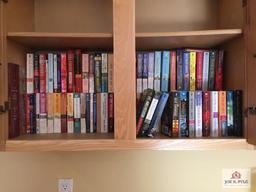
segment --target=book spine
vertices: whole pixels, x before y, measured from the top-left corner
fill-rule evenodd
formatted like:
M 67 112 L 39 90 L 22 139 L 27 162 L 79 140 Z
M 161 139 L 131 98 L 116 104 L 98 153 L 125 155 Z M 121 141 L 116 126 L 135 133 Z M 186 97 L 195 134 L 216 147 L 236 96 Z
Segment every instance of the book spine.
M 207 91 L 208 90 L 208 86 L 209 70 L 209 52 L 207 51 L 204 52 L 203 61 L 203 78 L 202 87 L 203 91 Z
M 234 135 L 238 137 L 242 137 L 243 135 L 243 110 L 242 112 L 243 106 L 243 98 L 242 91 L 240 90 L 235 90 L 234 93 Z
M 46 56 L 45 65 L 45 77 L 46 81 L 45 88 L 45 93 L 48 93 L 49 91 L 49 73 L 48 69 L 49 71 L 48 66 L 48 56 L 46 53 L 45 58 Z
M 219 115 L 218 98 L 218 92 L 216 91 L 212 91 L 211 93 L 210 91 L 211 97 L 210 101 L 211 107 L 211 119 L 210 123 L 211 121 L 210 127 L 211 133 L 211 137 L 218 137 L 219 135 Z
M 206 91 L 207 92 L 203 92 L 203 137 L 209 137 L 210 135 L 210 118 L 211 120 L 210 115 L 210 92 Z
M 25 114 L 26 112 L 25 117 L 25 130 L 26 134 L 30 134 L 31 133 L 31 129 L 29 128 L 31 128 L 30 123 L 30 94 L 26 94 L 24 95 L 25 103 Z
M 40 93 L 36 93 L 36 133 L 39 134 L 40 132 Z
M 19 124 L 20 122 L 19 132 L 20 136 L 22 134 L 26 134 L 26 109 L 25 100 L 25 96 L 24 96 L 27 90 L 26 89 L 26 72 L 25 68 L 27 67 L 19 67 L 19 106 Z
M 90 94 L 90 109 L 89 107 L 90 111 L 90 127 L 89 125 L 90 129 L 90 133 L 94 133 L 94 105 L 93 104 L 94 94 Z
M 176 79 L 176 51 L 171 51 L 170 54 L 170 60 L 171 58 L 170 65 L 171 63 L 170 70 L 170 89 L 171 91 L 175 91 L 176 89 L 176 82 L 177 84 Z
M 101 75 L 102 59 L 102 58 L 101 54 L 96 54 L 94 58 L 95 64 L 95 89 L 97 93 L 100 93 L 101 91 L 101 81 L 102 83 Z
M 202 92 L 200 91 L 196 91 L 195 94 L 195 136 L 198 137 L 202 137 Z
M 59 55 L 55 54 L 53 56 L 53 69 L 54 67 L 53 71 L 54 73 L 53 72 L 54 83 L 53 81 L 54 89 L 54 93 L 57 93 L 58 91 L 58 56 Z
M 101 91 L 104 92 L 108 92 L 108 54 L 106 53 L 102 53 L 102 60 L 101 75 L 102 79 L 101 84 Z
M 198 90 L 202 90 L 203 74 L 203 55 L 204 55 L 203 51 L 198 51 L 196 55 L 196 89 Z
M 221 133 L 220 136 L 228 136 L 227 126 L 227 122 L 226 105 L 226 92 L 224 91 L 220 91 L 219 94 L 219 133 Z
M 94 73 L 95 74 L 94 56 L 93 54 L 89 54 L 89 93 L 94 93 L 95 91 L 95 83 L 94 81 L 95 77 Z
M 108 54 L 108 92 L 112 92 L 110 93 L 114 92 L 114 67 L 113 54 L 111 53 L 112 54 Z
M 93 94 L 93 131 L 95 134 L 97 127 L 97 101 L 96 94 Z
M 171 92 L 169 95 L 168 99 L 167 97 L 166 105 L 164 107 L 163 114 L 160 116 L 161 120 L 161 130 L 162 134 L 166 135 L 167 136 L 171 136 L 172 134 L 172 126 L 173 110 L 173 96 L 174 92 Z M 163 93 L 163 97 L 164 95 L 169 93 Z M 158 116 L 157 112 L 156 115 Z M 155 125 L 158 126 L 158 124 Z M 161 99 L 162 101 L 162 98 Z M 161 101 L 160 102 L 161 104 Z
M 161 54 L 162 55 L 161 51 L 156 51 L 155 54 L 155 63 L 154 68 L 155 66 L 154 71 L 154 91 L 160 91 L 161 89 L 161 68 L 162 58 Z
M 72 51 L 68 51 L 67 55 L 68 59 L 68 92 L 70 93 L 74 92 L 74 52 Z
M 96 102 L 97 108 L 97 132 L 100 133 L 107 133 L 108 131 L 108 93 L 99 93 L 101 94 L 97 94 L 97 104 Z
M 67 93 L 67 127 L 68 133 L 74 133 L 74 109 L 73 105 L 74 107 L 73 102 L 73 93 Z
M 194 91 L 190 91 L 189 94 L 189 137 L 193 138 L 194 136 L 195 138 L 195 93 Z
M 179 119 L 180 103 L 180 96 L 179 92 L 174 92 L 173 95 L 173 104 L 172 121 L 172 128 L 171 133 L 172 137 L 179 137 L 179 129 L 180 131 Z
M 61 133 L 67 133 L 67 94 L 65 93 L 61 93 Z
M 190 89 L 191 91 L 195 91 L 196 87 L 196 54 L 197 56 L 196 52 L 192 51 L 190 53 Z
M 46 93 L 46 56 L 44 54 L 40 54 L 39 56 L 40 72 L 40 93 Z
M 210 51 L 209 59 L 210 57 L 209 66 L 209 71 L 208 86 L 209 90 L 214 90 L 215 76 L 215 71 L 216 55 L 216 51 Z
M 154 89 L 154 52 L 151 52 L 147 55 L 149 55 L 148 58 L 149 59 L 148 62 L 148 88 L 150 89 Z
M 80 106 L 81 110 L 81 133 L 84 133 L 82 134 L 86 133 L 86 95 L 85 93 L 81 93 L 80 96 L 81 104 L 81 108 Z
M 53 93 L 54 91 L 54 84 L 53 86 L 54 82 L 54 64 L 53 53 L 48 53 L 48 91 L 49 93 Z
M 66 93 L 67 91 L 67 57 L 66 53 L 61 53 L 61 91 L 62 93 Z
M 148 76 L 149 60 L 149 55 L 148 53 L 144 53 L 143 56 L 143 74 L 142 85 L 142 89 L 143 91 L 147 89 L 148 89 Z
M 28 53 L 27 55 L 26 64 L 26 85 L 27 89 L 26 93 L 29 94 L 34 93 L 34 55 L 32 53 Z
M 40 91 L 40 80 L 39 71 L 40 73 L 39 68 L 39 56 L 36 52 L 34 55 L 34 93 L 39 93 Z
M 36 101 L 35 94 L 30 94 L 30 127 L 31 125 L 30 130 L 31 128 L 30 132 L 31 134 L 35 134 L 36 132 Z
M 54 133 L 54 94 L 52 93 L 47 93 L 47 133 Z
M 89 91 L 89 54 L 87 54 L 83 53 L 82 56 L 82 92 L 84 93 L 88 93 Z
M 46 93 L 40 93 L 40 133 L 43 134 L 47 133 L 47 98 Z
M 109 93 L 108 96 L 108 132 L 114 132 L 114 95 L 113 93 Z
M 170 51 L 163 51 L 163 55 L 162 55 L 163 57 L 162 62 L 163 60 L 162 67 L 162 72 L 161 87 L 161 91 L 166 92 L 170 91 L 169 90 L 169 80 L 170 64 Z
M 177 90 L 183 90 L 183 51 L 181 50 L 177 50 Z
M 54 131 L 53 129 L 54 133 L 61 133 L 61 103 L 62 105 L 61 100 L 61 93 L 54 93 Z
M 227 91 L 227 122 L 228 136 L 234 136 L 234 116 L 233 118 L 234 112 L 234 96 L 233 91 Z
M 143 91 L 143 87 L 142 83 L 143 84 L 142 80 L 143 74 L 143 54 L 141 53 L 137 53 L 137 76 L 136 74 L 137 78 L 137 100 L 139 100 Z
M 180 106 L 179 119 L 180 131 L 179 136 L 182 137 L 187 137 L 189 136 L 188 127 L 188 92 L 186 91 L 181 91 L 180 94 Z
M 183 55 L 183 89 L 187 91 L 189 91 L 190 87 L 190 69 L 189 71 L 190 65 L 190 54 L 189 52 L 185 52 L 184 50 Z
M 74 133 L 81 133 L 81 102 L 80 93 L 74 93 Z
M 81 56 L 81 49 L 80 51 L 79 49 L 75 51 L 74 65 L 75 69 L 74 67 L 75 79 L 75 92 L 77 93 L 81 93 L 82 91 L 82 71 Z
M 215 81 L 215 90 L 220 91 L 223 89 L 223 66 L 224 54 L 224 50 L 223 52 L 222 50 L 218 52 L 218 58 L 216 60 L 216 66 Z
M 90 93 L 87 93 L 86 96 L 86 133 L 90 133 L 90 118 L 91 120 L 90 113 Z

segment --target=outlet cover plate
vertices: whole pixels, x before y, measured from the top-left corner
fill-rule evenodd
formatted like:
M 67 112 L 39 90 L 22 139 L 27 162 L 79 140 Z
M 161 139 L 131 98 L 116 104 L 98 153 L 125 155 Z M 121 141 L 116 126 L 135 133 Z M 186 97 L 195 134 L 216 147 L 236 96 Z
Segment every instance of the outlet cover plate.
M 73 179 L 59 179 L 58 186 L 59 192 L 73 192 Z

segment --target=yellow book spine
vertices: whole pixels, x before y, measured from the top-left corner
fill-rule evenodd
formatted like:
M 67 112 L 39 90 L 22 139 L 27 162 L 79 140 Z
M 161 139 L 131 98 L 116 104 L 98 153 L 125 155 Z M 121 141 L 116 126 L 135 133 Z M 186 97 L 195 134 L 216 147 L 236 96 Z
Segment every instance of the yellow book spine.
M 60 117 L 61 115 L 61 93 L 54 93 L 54 116 L 56 117 Z
M 74 114 L 73 109 L 73 93 L 68 93 L 67 96 L 67 116 L 72 118 L 73 116 L 73 112 Z
M 190 52 L 190 91 L 195 91 L 196 87 L 196 52 L 192 52 L 194 51 Z

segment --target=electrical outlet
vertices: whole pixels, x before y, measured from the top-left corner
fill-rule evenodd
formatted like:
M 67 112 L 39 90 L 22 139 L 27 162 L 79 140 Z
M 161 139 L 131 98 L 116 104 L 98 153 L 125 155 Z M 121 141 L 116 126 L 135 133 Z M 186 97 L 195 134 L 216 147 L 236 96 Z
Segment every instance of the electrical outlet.
M 58 188 L 60 189 L 57 191 L 62 192 L 73 192 L 73 179 L 59 179 Z

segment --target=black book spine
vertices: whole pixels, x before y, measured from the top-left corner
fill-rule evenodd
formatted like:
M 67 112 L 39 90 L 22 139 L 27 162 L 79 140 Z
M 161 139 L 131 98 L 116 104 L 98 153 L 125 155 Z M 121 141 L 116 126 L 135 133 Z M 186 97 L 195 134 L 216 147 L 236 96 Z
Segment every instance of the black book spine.
M 242 92 L 241 90 L 237 90 L 235 91 L 234 92 L 234 135 L 238 137 L 243 137 L 243 115 L 242 111 L 243 107 L 243 101 Z

